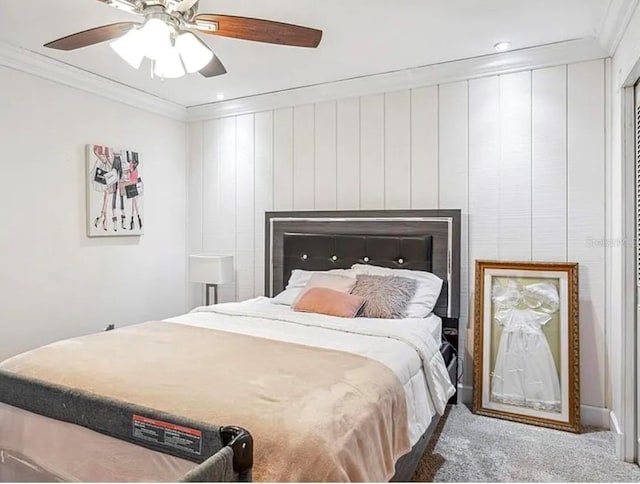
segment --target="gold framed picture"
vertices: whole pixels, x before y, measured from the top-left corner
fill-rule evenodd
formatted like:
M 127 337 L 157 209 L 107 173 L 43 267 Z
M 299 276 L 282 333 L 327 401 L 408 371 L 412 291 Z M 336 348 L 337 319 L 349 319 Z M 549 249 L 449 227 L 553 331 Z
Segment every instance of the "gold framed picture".
M 478 414 L 574 432 L 580 432 L 579 345 L 579 324 L 578 263 L 548 263 L 476 261 L 474 348 L 474 382 L 473 411 Z

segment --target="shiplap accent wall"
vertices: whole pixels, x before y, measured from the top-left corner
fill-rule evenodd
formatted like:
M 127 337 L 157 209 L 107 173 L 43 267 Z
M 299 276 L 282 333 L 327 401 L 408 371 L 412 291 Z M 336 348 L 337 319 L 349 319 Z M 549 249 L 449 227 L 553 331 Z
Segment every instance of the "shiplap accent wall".
M 264 214 L 265 210 L 447 208 L 458 208 L 463 210 L 462 253 L 462 327 L 470 326 L 475 259 L 575 261 L 580 262 L 582 404 L 598 408 L 605 408 L 605 251 L 601 241 L 605 230 L 605 72 L 603 59 L 395 92 L 297 106 L 191 124 L 190 229 L 191 249 L 236 255 L 236 284 L 220 288 L 221 301 L 246 299 L 263 293 L 264 259 Z M 471 384 L 470 353 L 466 354 L 465 383 Z M 463 344 L 472 335 L 462 333 Z

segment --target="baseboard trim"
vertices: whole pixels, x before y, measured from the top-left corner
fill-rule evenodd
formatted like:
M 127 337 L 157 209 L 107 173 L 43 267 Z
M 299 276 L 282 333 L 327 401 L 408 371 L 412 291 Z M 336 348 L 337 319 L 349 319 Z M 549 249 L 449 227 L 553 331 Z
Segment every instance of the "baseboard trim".
M 610 430 L 616 434 L 622 435 L 623 431 L 622 433 L 619 422 L 614 412 L 612 410 L 610 413 Z
M 581 415 L 581 422 L 583 426 L 614 430 L 617 434 L 621 436 L 622 434 L 619 430 L 617 420 L 612 412 L 605 408 L 596 407 L 585 405 L 581 405 L 580 409 Z M 458 384 L 458 402 L 466 404 L 471 404 L 473 399 L 473 387 L 470 385 Z M 614 419 L 617 430 L 614 429 Z M 623 443 L 620 440 L 620 445 Z
M 610 411 L 610 430 L 614 433 L 616 455 L 620 460 L 624 460 L 624 442 L 623 438 L 624 436 L 622 431 L 617 417 L 614 411 Z
M 466 404 L 472 404 L 473 394 L 473 387 L 470 385 L 458 384 L 458 402 Z
M 611 425 L 610 410 L 605 408 L 596 407 L 585 405 L 581 405 L 580 412 L 581 410 L 581 422 L 583 426 L 592 427 L 603 429 L 610 429 Z

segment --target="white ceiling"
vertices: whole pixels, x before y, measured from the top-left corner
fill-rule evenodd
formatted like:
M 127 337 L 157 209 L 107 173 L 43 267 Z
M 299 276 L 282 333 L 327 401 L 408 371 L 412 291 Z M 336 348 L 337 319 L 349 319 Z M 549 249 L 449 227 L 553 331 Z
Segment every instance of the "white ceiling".
M 59 52 L 43 48 L 42 44 L 63 36 L 100 25 L 135 18 L 94 0 L 53 0 L 19 1 L 0 0 L 0 40 L 56 59 L 71 65 L 185 106 L 192 106 L 216 101 L 217 94 L 222 93 L 229 99 L 489 54 L 494 53 L 493 45 L 500 40 L 510 40 L 516 49 L 580 38 L 596 37 L 610 8 L 622 4 L 623 0 L 201 0 L 200 12 L 250 16 L 315 27 L 324 30 L 324 37 L 319 49 L 291 48 L 204 35 L 230 73 L 210 80 L 194 74 L 178 80 L 151 80 L 148 67 L 136 72 L 116 56 L 107 43 L 71 52 Z

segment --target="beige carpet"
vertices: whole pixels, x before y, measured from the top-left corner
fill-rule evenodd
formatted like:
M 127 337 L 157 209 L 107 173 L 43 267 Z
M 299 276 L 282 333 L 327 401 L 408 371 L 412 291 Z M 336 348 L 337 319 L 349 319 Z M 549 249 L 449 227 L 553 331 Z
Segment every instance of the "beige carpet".
M 440 423 L 414 476 L 412 481 L 458 482 L 640 482 L 640 467 L 616 460 L 614 447 L 614 437 L 611 432 L 592 429 L 587 429 L 580 435 L 474 415 L 464 404 L 450 408 Z

